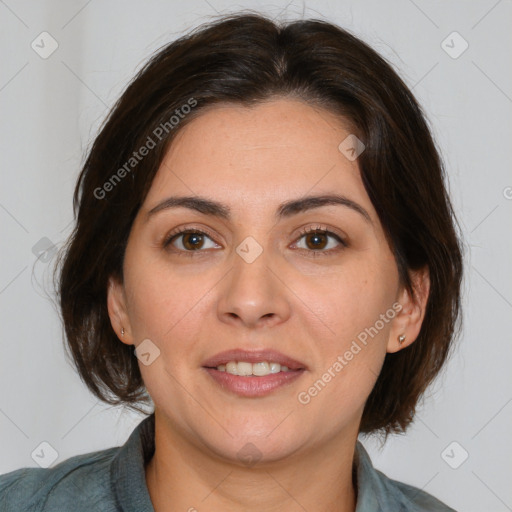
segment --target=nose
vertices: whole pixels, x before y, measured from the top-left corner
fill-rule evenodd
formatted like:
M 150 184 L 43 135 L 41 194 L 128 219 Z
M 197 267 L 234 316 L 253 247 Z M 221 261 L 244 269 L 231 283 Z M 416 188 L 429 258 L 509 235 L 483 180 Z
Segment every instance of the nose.
M 249 263 L 235 252 L 233 266 L 223 281 L 219 290 L 218 315 L 221 321 L 233 325 L 244 326 L 251 329 L 274 326 L 286 321 L 290 315 L 290 302 L 288 298 L 289 289 L 286 285 L 275 264 L 272 266 L 271 257 L 265 250 L 253 261 Z

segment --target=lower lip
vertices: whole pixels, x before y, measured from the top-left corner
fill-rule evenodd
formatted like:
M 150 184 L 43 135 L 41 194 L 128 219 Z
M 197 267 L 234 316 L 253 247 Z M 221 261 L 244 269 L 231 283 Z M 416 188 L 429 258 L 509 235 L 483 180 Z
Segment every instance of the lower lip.
M 219 371 L 213 368 L 209 368 L 203 367 L 214 380 L 223 388 L 240 396 L 249 397 L 260 397 L 265 396 L 277 389 L 293 382 L 303 374 L 305 370 L 297 370 L 277 373 L 259 377 L 257 376 L 239 376 L 233 375 L 225 371 Z

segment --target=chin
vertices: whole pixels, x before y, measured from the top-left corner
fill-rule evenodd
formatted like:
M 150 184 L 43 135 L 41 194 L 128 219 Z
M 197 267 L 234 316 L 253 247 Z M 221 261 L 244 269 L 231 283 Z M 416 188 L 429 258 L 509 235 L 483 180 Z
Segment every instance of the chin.
M 300 444 L 298 440 L 293 440 L 286 436 L 276 436 L 272 441 L 266 436 L 251 436 L 245 435 L 238 437 L 216 444 L 211 445 L 211 449 L 215 452 L 217 456 L 231 463 L 235 463 L 243 467 L 252 467 L 256 465 L 260 466 L 267 463 L 273 463 L 287 459 L 297 450 Z
M 241 415 L 223 416 L 221 426 L 214 422 L 218 428 L 212 428 L 212 421 L 199 423 L 195 425 L 189 423 L 189 431 L 202 445 L 206 445 L 217 457 L 233 462 L 238 462 L 244 465 L 253 465 L 257 462 L 272 462 L 288 457 L 307 442 L 304 425 L 295 425 L 286 417 L 289 412 L 278 415 L 272 414 L 265 417 Z

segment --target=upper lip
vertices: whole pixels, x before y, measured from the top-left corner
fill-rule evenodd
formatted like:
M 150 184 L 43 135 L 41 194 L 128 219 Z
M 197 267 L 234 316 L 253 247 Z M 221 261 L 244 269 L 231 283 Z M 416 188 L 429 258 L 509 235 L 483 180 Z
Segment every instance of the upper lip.
M 263 362 L 263 361 L 279 363 L 281 366 L 285 366 L 292 370 L 308 369 L 305 364 L 294 359 L 277 351 L 269 349 L 252 350 L 236 349 L 231 349 L 217 354 L 206 360 L 203 364 L 204 367 L 214 368 L 220 365 L 225 364 L 231 361 L 241 361 L 253 363 Z

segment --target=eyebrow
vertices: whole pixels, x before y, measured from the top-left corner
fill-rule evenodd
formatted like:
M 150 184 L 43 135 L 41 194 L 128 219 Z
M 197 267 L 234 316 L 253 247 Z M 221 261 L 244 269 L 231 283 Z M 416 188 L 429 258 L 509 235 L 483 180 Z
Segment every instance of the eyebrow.
M 360 214 L 368 223 L 373 224 L 370 215 L 362 206 L 343 195 L 329 194 L 328 195 L 310 196 L 284 202 L 278 208 L 275 214 L 277 219 L 287 218 L 306 211 L 330 205 L 339 205 L 347 207 Z M 231 217 L 231 211 L 228 205 L 203 197 L 197 196 L 173 196 L 165 199 L 147 212 L 146 221 L 157 213 L 164 210 L 181 207 L 196 211 L 202 214 L 213 216 L 229 221 Z

